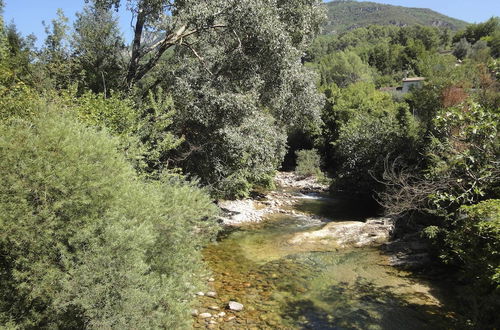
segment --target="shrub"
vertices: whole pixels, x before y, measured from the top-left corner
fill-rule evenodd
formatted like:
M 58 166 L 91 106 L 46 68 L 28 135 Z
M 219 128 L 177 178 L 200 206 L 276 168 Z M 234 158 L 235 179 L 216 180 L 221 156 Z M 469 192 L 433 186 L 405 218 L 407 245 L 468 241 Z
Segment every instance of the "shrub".
M 495 313 L 500 307 L 500 199 L 490 199 L 471 206 L 462 206 L 457 214 L 448 221 L 447 228 L 441 230 L 444 239 L 441 257 L 446 263 L 456 266 L 460 269 L 460 275 L 462 282 L 467 284 L 459 293 L 463 306 L 472 317 L 477 328 L 497 328 L 500 323 Z
M 321 163 L 321 159 L 319 154 L 316 149 L 312 149 L 308 150 L 300 150 L 296 151 L 297 161 L 297 165 L 295 171 L 298 175 L 307 177 L 311 176 L 322 177 L 322 172 L 320 168 Z
M 190 319 L 188 306 L 197 284 L 193 274 L 202 267 L 199 248 L 213 232 L 211 217 L 214 213 L 214 207 L 206 194 L 191 185 L 162 181 L 148 183 L 140 180 L 121 154 L 117 151 L 118 143 L 104 132 L 100 132 L 82 125 L 69 115 L 53 110 L 45 110 L 28 122 L 19 119 L 0 124 L 0 175 L 3 179 L 0 192 L 0 323 L 25 328 L 185 328 Z

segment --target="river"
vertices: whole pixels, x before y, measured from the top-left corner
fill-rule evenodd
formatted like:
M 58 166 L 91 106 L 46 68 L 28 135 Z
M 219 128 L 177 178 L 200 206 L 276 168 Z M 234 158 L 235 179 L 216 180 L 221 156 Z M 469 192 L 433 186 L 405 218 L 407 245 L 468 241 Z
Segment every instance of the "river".
M 303 215 L 270 214 L 262 223 L 226 229 L 217 242 L 204 249 L 204 256 L 213 274 L 209 284 L 211 290 L 217 293 L 216 297 L 200 296 L 198 312 L 210 312 L 214 316 L 210 318 L 195 317 L 194 328 L 231 329 L 437 329 L 457 329 L 453 314 L 445 306 L 442 300 L 446 295 L 446 289 L 439 283 L 424 279 L 414 274 L 389 266 L 388 257 L 381 249 L 374 247 L 341 249 L 315 248 L 310 246 L 306 249 L 286 242 L 297 233 L 319 229 L 329 221 L 362 220 L 371 215 L 373 209 L 354 201 L 309 194 L 292 207 Z M 235 301 L 245 305 L 242 311 L 231 311 L 226 308 L 229 301 Z

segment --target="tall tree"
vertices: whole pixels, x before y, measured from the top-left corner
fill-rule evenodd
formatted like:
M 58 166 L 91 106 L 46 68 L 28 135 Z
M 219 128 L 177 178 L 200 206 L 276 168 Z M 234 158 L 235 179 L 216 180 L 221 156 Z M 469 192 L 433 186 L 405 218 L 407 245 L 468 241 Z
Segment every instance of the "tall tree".
M 43 48 L 40 54 L 40 60 L 43 65 L 47 75 L 50 78 L 52 86 L 58 88 L 64 88 L 71 84 L 74 80 L 72 76 L 73 72 L 72 66 L 73 66 L 70 55 L 70 46 L 68 40 L 68 34 L 69 28 L 68 23 L 68 19 L 64 14 L 63 9 L 57 9 L 57 17 L 50 22 L 50 24 L 43 22 L 47 36 L 46 37 Z
M 268 0 L 216 0 L 208 2 L 191 0 L 175 1 L 153 0 L 131 0 L 126 2 L 134 17 L 134 37 L 131 43 L 131 53 L 126 77 L 127 87 L 141 90 L 146 95 L 148 90 L 157 86 L 172 94 L 177 111 L 175 122 L 179 135 L 186 138 L 178 153 L 172 156 L 173 160 L 187 172 L 197 175 L 217 192 L 236 191 L 232 183 L 242 188 L 243 193 L 253 184 L 270 175 L 283 158 L 284 136 L 286 130 L 295 127 L 318 126 L 320 119 L 321 98 L 316 91 L 313 74 L 301 64 L 301 57 L 319 28 L 322 16 L 321 0 L 272 1 Z M 125 3 L 117 0 L 96 0 L 94 4 L 106 8 L 117 7 Z M 251 140 L 235 139 L 235 133 L 250 134 Z M 258 148 L 261 143 L 267 144 L 270 148 Z M 241 162 L 242 157 L 252 161 Z
M 83 77 L 83 82 L 86 87 L 97 93 L 102 92 L 106 93 L 106 89 L 115 89 L 119 86 L 121 75 L 124 65 L 125 44 L 119 29 L 117 19 L 111 11 L 102 7 L 90 6 L 86 6 L 82 12 L 77 14 L 77 19 L 74 25 L 74 32 L 71 39 L 71 44 L 76 64 L 76 70 L 81 71 Z

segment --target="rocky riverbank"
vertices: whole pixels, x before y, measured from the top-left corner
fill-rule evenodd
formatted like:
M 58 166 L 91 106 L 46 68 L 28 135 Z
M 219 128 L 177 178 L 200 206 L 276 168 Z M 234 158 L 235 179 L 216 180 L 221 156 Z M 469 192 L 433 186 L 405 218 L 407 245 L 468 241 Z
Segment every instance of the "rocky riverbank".
M 427 305 L 439 309 L 439 303 L 433 296 L 425 283 L 413 282 L 399 275 L 400 271 L 387 265 L 403 266 L 407 262 L 413 265 L 424 247 L 420 244 L 417 236 L 390 242 L 394 224 L 391 218 L 367 218 L 374 214 L 364 202 L 340 196 L 332 197 L 325 193 L 327 187 L 310 178 L 300 178 L 291 173 L 279 173 L 276 178 L 276 190 L 253 199 L 217 202 L 224 214 L 220 221 L 227 227 L 234 227 L 221 236 L 218 242 L 205 248 L 204 259 L 210 266 L 213 278 L 208 278 L 205 291 L 197 293 L 198 301 L 192 312 L 195 328 L 222 329 L 329 328 L 358 318 L 350 309 L 377 314 L 380 310 L 379 299 L 399 310 L 390 317 L 403 316 L 411 320 L 414 312 L 422 306 L 422 313 L 426 313 Z M 324 300 L 326 291 L 336 296 L 338 291 L 343 292 L 334 303 L 328 299 Z M 416 304 L 408 310 L 403 309 L 409 304 Z M 378 287 L 365 287 L 366 282 Z M 367 325 L 372 321 L 366 319 Z
M 317 216 L 298 211 L 292 207 L 304 198 L 318 198 L 328 190 L 328 186 L 319 182 L 313 177 L 301 177 L 292 172 L 280 172 L 276 175 L 275 182 L 278 189 L 267 194 L 258 199 L 250 199 L 231 201 L 219 201 L 218 205 L 225 214 L 219 219 L 225 226 L 237 226 L 249 223 L 258 223 L 270 215 L 278 213 L 286 214 L 297 217 L 309 217 L 313 220 L 327 220 Z M 379 245 L 388 241 L 393 229 L 393 221 L 389 218 L 376 218 L 363 221 L 348 221 L 327 223 L 324 227 L 316 231 L 300 233 L 287 241 L 290 245 L 310 246 L 312 250 L 317 247 L 336 249 L 336 248 L 359 247 Z
M 302 193 L 323 193 L 328 190 L 328 186 L 319 182 L 313 177 L 301 177 L 292 172 L 278 172 L 275 178 L 275 184 L 278 190 L 272 191 L 257 199 L 249 199 L 230 201 L 232 200 L 221 200 L 216 204 L 222 209 L 223 214 L 219 219 L 222 224 L 226 226 L 237 226 L 249 223 L 256 223 L 260 222 L 268 215 L 277 213 L 292 214 L 297 213 L 290 208 L 300 199 Z

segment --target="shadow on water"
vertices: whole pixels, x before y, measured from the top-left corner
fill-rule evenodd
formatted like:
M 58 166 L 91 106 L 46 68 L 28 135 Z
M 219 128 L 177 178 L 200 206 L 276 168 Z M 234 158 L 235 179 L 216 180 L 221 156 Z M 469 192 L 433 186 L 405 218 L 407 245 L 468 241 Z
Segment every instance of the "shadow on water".
M 313 215 L 317 215 L 335 221 L 362 221 L 367 218 L 375 216 L 381 212 L 380 207 L 374 199 L 347 197 L 339 195 L 332 196 L 315 194 L 317 195 L 304 195 L 299 201 L 294 208 L 299 211 Z
M 282 317 L 290 321 L 303 329 L 377 329 L 398 330 L 403 329 L 407 330 L 436 329 L 460 329 L 455 323 L 451 328 L 451 320 L 443 317 L 441 308 L 437 305 L 412 303 L 411 300 L 415 297 L 410 293 L 395 293 L 393 288 L 389 286 L 381 286 L 359 279 L 353 284 L 343 282 L 331 286 L 324 291 L 321 298 L 324 302 L 334 308 L 326 310 L 320 307 L 312 299 L 302 299 L 288 303 L 282 310 Z
M 209 308 L 214 304 L 223 309 L 229 300 L 236 300 L 245 306 L 244 310 L 236 313 L 226 310 L 227 315 L 236 317 L 232 321 L 219 323 L 217 329 L 389 329 L 459 329 L 440 296 L 443 291 L 437 283 L 419 278 L 408 272 L 401 271 L 387 265 L 387 257 L 376 248 L 364 248 L 321 251 L 303 249 L 287 243 L 289 238 L 298 232 L 310 231 L 325 225 L 323 221 L 308 217 L 281 214 L 270 217 L 263 223 L 237 228 L 229 228 L 219 235 L 218 241 L 204 249 L 204 255 L 213 272 L 214 281 L 210 284 L 212 290 L 217 291 L 217 298 L 200 297 L 200 312 L 214 312 Z M 301 202 L 294 209 L 334 221 L 362 220 L 375 214 L 376 206 L 357 200 L 338 198 L 326 198 L 320 195 L 303 195 Z M 206 320 L 198 318 L 197 325 L 204 327 L 209 325 Z

